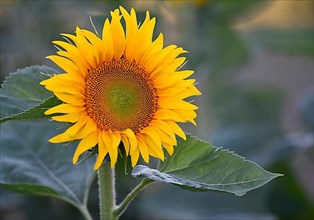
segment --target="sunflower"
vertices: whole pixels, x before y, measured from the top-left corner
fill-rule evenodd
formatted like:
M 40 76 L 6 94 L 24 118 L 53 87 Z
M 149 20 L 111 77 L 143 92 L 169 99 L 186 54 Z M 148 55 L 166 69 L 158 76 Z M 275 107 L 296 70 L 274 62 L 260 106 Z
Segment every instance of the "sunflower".
M 62 133 L 50 139 L 51 143 L 60 143 L 76 140 L 80 140 L 73 157 L 73 164 L 77 163 L 79 156 L 95 146 L 98 150 L 94 171 L 98 169 L 108 154 L 112 168 L 116 163 L 120 144 L 125 148 L 126 156 L 130 156 L 133 168 L 137 163 L 140 155 L 148 164 L 150 156 L 164 160 L 164 148 L 171 156 L 176 145 L 176 135 L 184 139 L 187 137 L 177 123 L 190 122 L 195 124 L 196 112 L 197 107 L 185 99 L 191 96 L 200 95 L 199 91 L 194 85 L 196 79 L 187 79 L 194 72 L 190 70 L 179 70 L 187 58 L 178 56 L 186 52 L 183 48 L 172 45 L 164 47 L 162 33 L 153 41 L 153 34 L 156 18 L 151 18 L 148 10 L 143 24 L 138 25 L 136 13 L 134 9 L 129 12 L 122 7 L 111 12 L 111 20 L 105 19 L 101 37 L 87 30 L 76 28 L 75 34 L 61 34 L 67 41 L 52 41 L 59 50 L 56 55 L 47 56 L 62 69 L 65 73 L 55 75 L 40 83 L 47 89 L 53 92 L 63 103 L 46 110 L 45 115 L 55 114 L 51 117 L 55 121 L 71 123 L 69 127 Z M 121 22 L 122 16 L 125 22 L 125 30 Z

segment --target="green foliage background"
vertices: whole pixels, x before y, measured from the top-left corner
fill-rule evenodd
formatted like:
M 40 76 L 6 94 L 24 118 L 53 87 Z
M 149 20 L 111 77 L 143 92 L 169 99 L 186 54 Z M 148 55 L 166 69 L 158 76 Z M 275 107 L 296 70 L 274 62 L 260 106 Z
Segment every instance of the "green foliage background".
M 313 93 L 313 21 L 312 2 L 294 3 L 296 10 L 289 11 L 287 7 L 278 12 L 278 17 L 271 18 L 275 24 L 281 13 L 287 13 L 297 21 L 280 26 L 266 24 L 262 25 L 248 25 L 249 21 L 273 7 L 272 2 L 266 1 L 237 1 L 214 0 L 210 1 L 113 1 L 1 1 L 1 62 L 0 69 L 1 83 L 7 74 L 30 65 L 37 64 L 57 67 L 43 57 L 55 53 L 51 40 L 61 39 L 60 33 L 73 33 L 76 26 L 93 30 L 87 17 L 91 15 L 95 24 L 99 31 L 104 18 L 109 16 L 109 11 L 121 4 L 127 8 L 134 7 L 139 11 L 139 20 L 143 19 L 145 10 L 149 9 L 153 15 L 157 17 L 157 28 L 155 33 L 164 32 L 166 44 L 175 43 L 190 51 L 186 68 L 194 68 L 203 96 L 195 100 L 199 107 L 198 127 L 185 126 L 185 130 L 206 140 L 210 140 L 215 146 L 225 146 L 270 170 L 286 175 L 265 186 L 240 197 L 213 192 L 209 193 L 184 191 L 170 185 L 154 185 L 142 193 L 130 207 L 122 219 L 241 219 L 245 218 L 276 219 L 310 219 L 314 217 L 313 199 L 313 134 L 314 130 L 313 107 L 314 100 Z M 39 216 L 47 216 L 47 219 L 82 219 L 80 213 L 68 205 L 50 197 L 37 197 L 15 194 L 1 188 L 0 203 L 1 219 L 35 219 Z M 126 168 L 122 161 L 117 168 L 121 170 L 118 180 L 118 201 L 139 181 L 130 177 L 131 167 Z M 97 187 L 93 185 L 89 200 L 89 208 L 94 218 L 98 219 L 98 208 Z M 6 122 L 0 129 L 16 126 L 13 122 Z M 41 189 L 44 194 L 56 194 L 48 190 Z M 308 13 L 310 17 L 298 15 Z

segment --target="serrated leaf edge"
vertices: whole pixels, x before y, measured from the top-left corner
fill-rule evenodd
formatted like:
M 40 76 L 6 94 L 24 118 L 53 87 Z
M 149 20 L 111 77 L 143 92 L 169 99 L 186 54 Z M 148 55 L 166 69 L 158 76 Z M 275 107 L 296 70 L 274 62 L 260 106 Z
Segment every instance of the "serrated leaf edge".
M 0 124 L 10 120 L 16 120 L 13 118 L 23 114 L 27 113 L 33 110 L 43 104 L 49 100 L 53 99 L 54 98 L 56 97 L 53 95 L 51 96 L 43 101 L 43 102 L 25 111 L 17 113 L 18 114 L 12 114 L 12 115 L 1 118 L 0 119 Z M 38 119 L 42 117 L 33 117 L 35 118 L 31 118 L 34 119 Z M 24 118 L 26 119 L 18 119 L 21 120 L 28 120 L 28 118 Z M 47 116 L 45 117 L 49 117 L 51 116 Z
M 43 104 L 47 101 L 55 97 L 56 96 L 52 95 L 51 96 L 41 102 L 37 105 L 25 111 L 17 113 L 18 114 L 12 114 L 12 115 L 1 118 L 0 119 L 0 124 L 5 122 L 9 120 L 10 120 L 10 118 L 16 117 L 22 114 L 24 114 L 38 107 Z M 14 75 L 18 74 L 19 71 L 22 71 L 27 69 L 36 68 L 36 67 L 41 68 L 47 67 L 49 66 L 41 65 L 32 65 L 24 68 L 20 68 L 15 71 L 16 72 L 11 73 L 10 72 L 8 76 L 6 76 L 3 82 L 0 86 L 0 93 L 3 88 L 3 87 L 8 80 L 10 80 L 11 77 L 14 77 Z M 40 117 L 37 117 L 33 119 L 37 119 Z M 28 120 L 26 119 L 19 119 L 22 120 Z M 49 68 L 51 68 L 50 66 Z M 13 118 L 12 120 L 14 120 Z
M 194 182 L 200 184 L 198 185 L 202 185 L 219 186 L 217 185 L 222 186 L 235 185 L 244 184 L 252 182 L 257 181 L 268 179 L 272 180 L 274 178 L 281 176 L 283 176 L 283 174 L 272 173 L 268 171 L 265 170 L 266 172 L 272 175 L 272 177 L 271 178 L 267 178 L 253 179 L 248 181 L 244 181 L 235 183 L 222 184 L 224 183 L 214 184 L 212 184 L 200 183 L 194 180 L 191 180 L 191 182 Z M 159 174 L 163 174 L 169 176 L 171 176 L 172 180 L 174 177 L 172 177 L 177 175 L 166 173 L 168 172 L 162 172 L 156 169 L 149 168 L 148 166 L 139 165 L 135 167 L 140 167 L 148 168 L 153 171 L 155 172 L 155 171 Z M 142 173 L 134 175 L 133 176 L 133 171 L 136 169 L 134 168 L 132 172 L 132 176 L 136 177 L 141 176 L 142 176 Z M 180 177 L 176 177 L 176 179 L 183 179 Z M 258 164 L 253 163 L 256 165 Z M 183 185 L 185 184 L 180 184 Z M 251 162 L 250 160 L 249 162 Z M 262 169 L 264 170 L 263 168 Z
M 238 196 L 244 195 L 248 191 L 255 189 L 259 187 L 258 185 L 247 190 L 243 190 L 243 193 L 236 193 L 229 190 L 224 190 L 214 187 L 217 186 L 224 186 L 241 185 L 253 182 L 268 180 L 263 184 L 261 186 L 267 183 L 276 177 L 283 176 L 283 174 L 275 173 L 266 170 L 254 162 L 249 160 L 233 151 L 228 150 L 223 148 L 222 146 L 218 147 L 212 145 L 211 143 L 201 139 L 188 133 L 186 133 L 187 138 L 192 138 L 204 144 L 209 144 L 213 149 L 214 147 L 214 152 L 220 150 L 224 153 L 225 152 L 242 159 L 244 163 L 246 162 L 254 165 L 261 169 L 268 174 L 272 175 L 268 179 L 267 177 L 263 178 L 252 179 L 247 181 L 243 181 L 235 183 L 226 183 L 212 184 L 200 183 L 194 180 L 189 180 L 189 182 L 195 183 L 195 186 L 187 185 L 186 186 L 183 182 L 177 182 L 184 178 L 178 177 L 174 174 L 171 174 L 171 172 L 177 171 L 188 167 L 179 168 L 181 169 L 164 171 L 151 168 L 147 166 L 141 165 L 136 166 L 132 171 L 132 177 L 140 177 L 144 176 L 146 178 L 154 180 L 159 182 L 158 178 L 151 177 L 145 175 L 145 172 L 139 172 L 139 168 L 141 167 L 145 169 L 148 169 L 153 172 L 157 173 L 157 176 L 166 175 L 170 179 L 174 179 L 175 182 L 164 181 L 164 182 L 182 186 L 185 186 L 193 188 L 200 189 L 204 188 L 204 190 L 213 190 L 232 193 Z M 204 186 L 210 186 L 207 188 Z M 159 179 L 164 179 L 163 177 Z
M 4 81 L 3 82 L 2 84 L 1 82 L 0 89 L 0 90 L 3 89 L 4 84 L 12 77 L 17 74 L 18 74 L 18 72 L 23 70 L 32 68 L 37 67 L 47 67 L 49 66 L 41 65 L 33 65 L 23 68 L 18 68 L 15 72 L 9 73 L 9 75 L 5 77 Z M 49 68 L 51 68 L 50 66 Z

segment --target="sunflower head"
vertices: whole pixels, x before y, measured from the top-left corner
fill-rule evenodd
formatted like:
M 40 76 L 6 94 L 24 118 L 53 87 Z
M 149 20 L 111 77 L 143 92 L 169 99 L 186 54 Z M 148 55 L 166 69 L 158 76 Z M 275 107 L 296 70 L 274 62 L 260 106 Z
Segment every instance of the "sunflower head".
M 119 146 L 124 147 L 127 156 L 130 155 L 133 168 L 137 164 L 140 154 L 146 163 L 151 155 L 164 161 L 164 148 L 171 156 L 177 143 L 176 134 L 185 140 L 185 135 L 178 123 L 190 122 L 195 124 L 197 107 L 185 99 L 201 94 L 194 85 L 196 80 L 187 78 L 193 74 L 193 70 L 179 70 L 185 61 L 185 57 L 179 56 L 187 51 L 175 45 L 164 47 L 162 33 L 153 41 L 153 33 L 156 19 L 147 12 L 145 20 L 139 26 L 135 10 L 131 9 L 130 13 L 121 7 L 111 12 L 111 19 L 105 20 L 101 37 L 87 30 L 76 28 L 75 34 L 62 34 L 67 41 L 56 41 L 52 42 L 60 49 L 57 54 L 48 57 L 65 71 L 41 82 L 46 88 L 54 93 L 63 103 L 49 109 L 44 113 L 48 115 L 58 113 L 58 115 L 51 118 L 56 121 L 68 122 L 69 126 L 64 132 L 50 139 L 51 143 L 58 143 L 76 140 L 80 140 L 73 158 L 73 163 L 77 162 L 80 155 L 91 148 L 97 147 L 98 151 L 96 163 L 94 169 L 98 169 L 108 154 L 113 168 L 118 158 Z M 122 17 L 125 22 L 125 30 L 123 27 L 121 21 Z

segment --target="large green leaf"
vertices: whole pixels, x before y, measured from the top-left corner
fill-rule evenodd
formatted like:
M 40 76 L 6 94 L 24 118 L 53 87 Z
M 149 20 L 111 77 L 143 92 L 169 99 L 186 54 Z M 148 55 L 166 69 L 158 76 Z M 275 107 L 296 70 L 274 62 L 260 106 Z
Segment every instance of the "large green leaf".
M 0 183 L 6 188 L 20 193 L 24 193 L 36 195 L 43 195 L 54 196 L 66 201 L 79 208 L 86 206 L 86 203 L 89 189 L 94 177 L 92 158 L 77 165 L 72 165 L 72 158 L 75 147 L 73 144 L 66 147 L 54 144 L 50 144 L 47 140 L 58 132 L 55 130 L 65 125 L 64 124 L 46 121 L 47 120 L 30 120 L 28 121 L 12 121 L 1 125 L 1 154 L 0 158 L 1 164 Z
M 4 122 L 8 120 L 17 119 L 30 119 L 46 117 L 43 113 L 47 108 L 54 106 L 60 103 L 58 99 L 53 96 L 54 95 L 39 84 L 42 80 L 48 78 L 47 74 L 53 74 L 57 72 L 57 71 L 49 67 L 43 66 L 32 66 L 22 69 L 20 69 L 16 72 L 9 75 L 6 79 L 1 87 L 0 92 L 0 103 L 1 107 L 0 114 L 0 123 Z
M 180 140 L 174 154 L 163 162 L 158 170 L 150 168 L 146 166 L 139 165 L 132 171 L 132 175 L 138 177 L 140 176 L 159 181 L 178 185 L 186 189 L 202 191 L 213 190 L 228 192 L 240 196 L 253 189 L 260 187 L 275 178 L 281 175 L 269 172 L 252 162 L 244 159 L 244 158 L 229 151 L 214 147 L 210 144 L 193 137 L 187 136 L 187 140 L 185 141 Z

